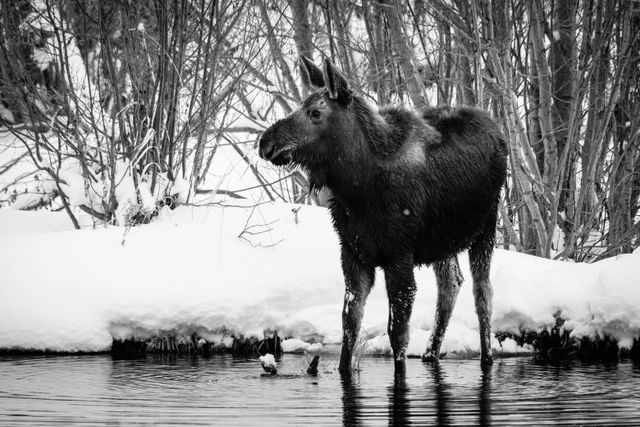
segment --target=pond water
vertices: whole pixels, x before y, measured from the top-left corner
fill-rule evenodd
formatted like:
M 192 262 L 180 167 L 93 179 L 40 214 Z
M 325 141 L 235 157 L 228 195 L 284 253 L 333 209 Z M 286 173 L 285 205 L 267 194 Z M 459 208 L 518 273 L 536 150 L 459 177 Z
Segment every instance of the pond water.
M 591 424 L 640 425 L 640 366 L 627 362 L 609 365 L 574 362 L 560 365 L 539 364 L 531 359 L 498 359 L 491 368 L 483 371 L 477 360 L 443 360 L 436 366 L 408 359 L 406 377 L 394 379 L 393 362 L 387 358 L 363 358 L 360 364 L 361 372 L 345 383 L 335 371 L 336 361 L 329 356 L 321 356 L 319 377 L 303 375 L 307 362 L 303 356 L 287 355 L 278 360 L 279 376 L 265 376 L 258 360 L 225 356 L 186 358 L 150 357 L 132 360 L 117 360 L 108 356 L 0 357 L 0 425 L 68 425 L 73 423 L 119 425 L 179 425 L 190 424 L 213 425 L 310 425 L 338 425 L 342 424 L 389 425 L 417 424 L 424 425 L 498 425 Z

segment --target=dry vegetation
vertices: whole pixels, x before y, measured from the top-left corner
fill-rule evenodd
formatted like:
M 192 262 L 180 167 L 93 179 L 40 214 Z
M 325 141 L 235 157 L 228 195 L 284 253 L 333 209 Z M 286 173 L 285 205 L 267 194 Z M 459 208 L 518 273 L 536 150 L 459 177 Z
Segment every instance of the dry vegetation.
M 640 174 L 640 2 L 634 0 L 363 0 L 359 1 L 243 0 L 100 1 L 58 0 L 8 0 L 0 4 L 0 92 L 4 125 L 23 141 L 29 159 L 56 184 L 51 191 L 73 219 L 73 211 L 64 192 L 59 171 L 69 157 L 79 163 L 87 187 L 99 187 L 100 203 L 81 208 L 109 222 L 117 210 L 118 165 L 124 162 L 131 170 L 137 191 L 143 181 L 153 194 L 167 194 L 177 179 L 188 182 L 187 203 L 194 202 L 220 145 L 231 145 L 250 166 L 267 199 L 324 204 L 324 195 L 308 195 L 304 174 L 291 170 L 282 181 L 270 184 L 250 153 L 265 124 L 290 112 L 305 95 L 297 76 L 296 59 L 300 54 L 319 60 L 323 54 L 331 58 L 355 87 L 373 103 L 399 103 L 410 106 L 463 103 L 487 108 L 502 126 L 510 144 L 510 175 L 500 211 L 501 245 L 539 255 L 590 261 L 633 249 L 638 245 Z M 0 174 L 14 165 L 0 164 Z

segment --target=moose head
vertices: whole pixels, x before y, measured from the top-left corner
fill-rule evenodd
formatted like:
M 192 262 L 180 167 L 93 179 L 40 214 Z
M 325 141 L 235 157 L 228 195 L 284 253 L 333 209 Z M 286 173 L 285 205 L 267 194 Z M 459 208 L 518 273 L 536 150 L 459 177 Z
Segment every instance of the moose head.
M 303 55 L 300 59 L 300 69 L 303 83 L 313 91 L 302 103 L 300 108 L 285 118 L 278 121 L 264 132 L 260 140 L 259 153 L 262 158 L 278 165 L 296 164 L 306 168 L 312 168 L 323 164 L 339 155 L 346 134 L 352 133 L 352 121 L 345 117 L 345 112 L 348 112 L 353 100 L 347 81 L 328 59 L 324 60 L 323 71 Z

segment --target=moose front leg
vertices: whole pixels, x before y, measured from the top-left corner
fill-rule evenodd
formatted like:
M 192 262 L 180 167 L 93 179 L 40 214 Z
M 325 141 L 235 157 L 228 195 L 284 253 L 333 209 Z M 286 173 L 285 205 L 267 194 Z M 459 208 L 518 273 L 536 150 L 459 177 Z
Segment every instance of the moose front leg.
M 457 256 L 455 256 L 434 264 L 434 270 L 436 277 L 438 292 L 434 326 L 428 347 L 422 357 L 422 361 L 437 361 L 439 358 L 441 345 L 462 283 L 463 279 L 458 262 Z
M 342 319 L 343 338 L 339 368 L 340 373 L 347 376 L 351 373 L 354 348 L 356 344 L 363 317 L 365 303 L 374 282 L 375 270 L 373 266 L 364 265 L 357 257 L 353 255 L 349 249 L 343 248 L 342 253 L 342 265 L 345 282 L 345 292 Z
M 389 305 L 388 333 L 394 356 L 395 370 L 397 374 L 402 374 L 405 369 L 405 363 L 406 351 L 409 341 L 409 322 L 415 297 L 416 287 L 412 261 L 403 261 L 384 268 Z

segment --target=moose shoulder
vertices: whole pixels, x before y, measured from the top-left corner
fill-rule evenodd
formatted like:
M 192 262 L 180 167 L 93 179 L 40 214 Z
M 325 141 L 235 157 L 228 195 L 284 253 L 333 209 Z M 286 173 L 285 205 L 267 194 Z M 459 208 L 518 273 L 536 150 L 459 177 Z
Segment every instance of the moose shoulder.
M 409 324 L 416 288 L 413 269 L 415 265 L 433 265 L 438 285 L 438 297 L 434 329 L 423 360 L 437 360 L 444 335 L 462 280 L 457 258 L 459 252 L 468 248 L 472 274 L 474 295 L 479 324 L 482 363 L 491 363 L 490 326 L 492 295 L 489 273 L 500 193 L 506 174 L 507 149 L 500 130 L 485 112 L 472 108 L 427 108 L 417 112 L 395 107 L 372 108 L 349 89 L 347 82 L 327 59 L 322 71 L 306 58 L 301 58 L 301 69 L 304 82 L 315 90 L 303 103 L 301 108 L 265 131 L 260 140 L 260 155 L 276 165 L 295 164 L 308 171 L 312 188 L 329 187 L 333 196 L 330 207 L 335 227 L 341 241 L 341 256 L 346 288 L 343 312 L 343 342 L 339 371 L 349 373 L 366 299 L 373 284 L 375 267 L 384 269 L 389 305 L 388 330 L 397 370 L 404 370 L 405 353 L 409 338 Z

